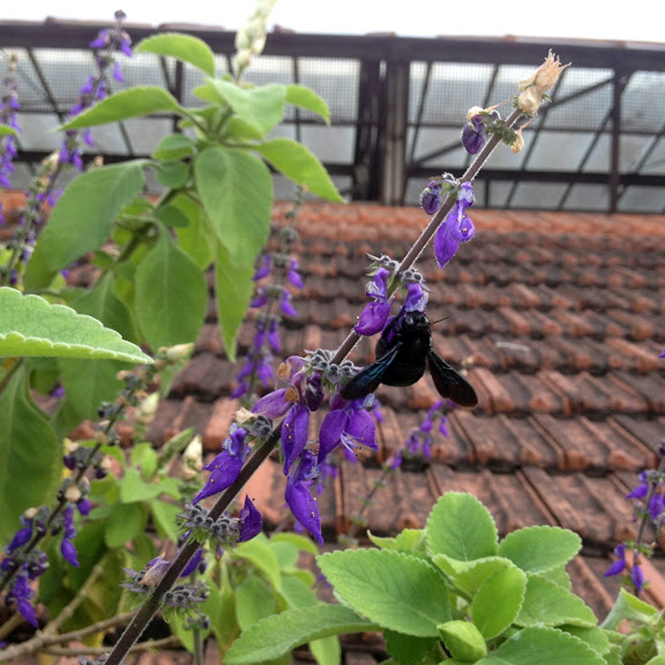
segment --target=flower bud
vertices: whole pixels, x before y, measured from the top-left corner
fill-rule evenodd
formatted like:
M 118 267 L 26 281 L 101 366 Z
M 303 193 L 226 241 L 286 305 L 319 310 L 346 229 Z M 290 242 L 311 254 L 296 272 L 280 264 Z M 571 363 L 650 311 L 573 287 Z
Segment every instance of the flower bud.
M 201 437 L 197 435 L 193 438 L 184 451 L 182 459 L 182 477 L 187 480 L 195 478 L 202 468 L 202 442 Z
M 516 132 L 515 140 L 510 147 L 511 151 L 515 154 L 519 153 L 524 147 L 525 143 L 522 132 L 522 128 L 519 128 Z
M 560 73 L 571 64 L 561 65 L 559 57 L 554 55 L 550 49 L 545 61 L 531 77 L 523 80 L 519 83 L 520 94 L 517 99 L 517 105 L 525 114 L 532 115 L 537 111 L 542 101 L 542 97 L 545 92 L 555 85 Z
M 182 344 L 176 345 L 171 347 L 166 350 L 166 356 L 167 360 L 173 363 L 183 360 L 188 359 L 192 352 L 194 347 L 194 343 L 188 343 L 186 344 Z

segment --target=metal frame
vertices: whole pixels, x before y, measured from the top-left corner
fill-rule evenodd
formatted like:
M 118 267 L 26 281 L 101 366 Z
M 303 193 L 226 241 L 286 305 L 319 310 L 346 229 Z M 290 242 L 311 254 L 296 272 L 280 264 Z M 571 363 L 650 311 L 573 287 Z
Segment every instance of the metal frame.
M 301 58 L 354 59 L 359 60 L 358 104 L 353 121 L 332 121 L 333 125 L 353 125 L 356 130 L 353 163 L 326 163 L 331 174 L 351 177 L 352 185 L 347 193 L 356 200 L 375 200 L 388 205 L 403 205 L 409 179 L 431 177 L 433 169 L 424 163 L 459 149 L 459 143 L 443 145 L 421 156 L 416 156 L 416 142 L 422 129 L 428 127 L 451 129 L 452 125 L 423 122 L 426 101 L 431 89 L 432 66 L 440 62 L 493 64 L 484 92 L 484 105 L 490 103 L 501 65 L 534 65 L 541 61 L 548 47 L 580 67 L 610 69 L 613 76 L 562 98 L 553 93 L 554 103 L 543 108 L 535 124 L 520 169 L 484 169 L 478 179 L 485 184 L 485 204 L 489 205 L 492 181 L 512 183 L 504 207 L 511 207 L 518 183 L 555 183 L 566 185 L 555 209 L 564 209 L 575 184 L 600 184 L 607 187 L 610 212 L 616 212 L 628 187 L 665 187 L 665 177 L 641 172 L 660 141 L 665 140 L 665 117 L 658 128 L 630 131 L 631 135 L 646 135 L 652 137 L 644 153 L 630 173 L 619 172 L 623 92 L 636 71 L 665 72 L 665 45 L 627 45 L 623 43 L 564 41 L 544 44 L 543 40 L 438 38 L 434 39 L 404 38 L 388 35 L 350 36 L 311 35 L 277 32 L 269 35 L 265 55 L 290 57 L 293 82 L 300 81 L 299 62 Z M 589 132 L 575 127 L 550 127 L 546 118 L 554 108 L 575 102 L 608 85 L 612 87 L 612 104 L 575 170 L 530 170 L 528 166 L 542 132 Z M 54 95 L 34 53 L 34 48 L 85 49 L 100 24 L 53 22 L 44 23 L 0 22 L 0 49 L 26 48 L 50 108 L 62 121 L 66 109 L 59 108 Z M 217 30 L 165 25 L 155 29 L 128 25 L 128 29 L 135 41 L 163 31 L 177 29 L 201 37 L 217 53 L 226 56 L 229 66 L 234 49 L 234 33 Z M 164 85 L 178 100 L 182 100 L 187 69 L 177 62 L 173 65 L 160 58 Z M 410 64 L 424 61 L 426 69 L 414 122 L 408 118 Z M 603 134 L 610 134 L 610 155 L 608 172 L 589 172 L 584 170 L 594 149 Z M 292 120 L 297 140 L 301 140 L 302 127 L 314 121 L 296 109 Z M 19 160 L 31 163 L 45 156 L 41 151 L 21 151 Z M 120 127 L 128 155 L 135 155 L 128 133 Z M 104 158 L 111 163 L 125 157 L 108 155 Z M 411 128 L 411 145 L 407 145 L 407 133 Z

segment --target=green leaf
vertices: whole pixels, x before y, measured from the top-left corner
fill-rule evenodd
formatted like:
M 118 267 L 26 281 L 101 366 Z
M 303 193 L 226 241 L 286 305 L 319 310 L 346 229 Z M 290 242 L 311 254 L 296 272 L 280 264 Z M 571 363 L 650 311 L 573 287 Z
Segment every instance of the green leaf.
M 474 662 L 483 657 L 487 654 L 487 647 L 483 636 L 474 624 L 463 620 L 454 620 L 445 623 L 439 626 L 439 633 L 447 651 L 451 654 L 454 659 L 458 659 L 462 661 L 467 661 Z
M 309 88 L 295 84 L 290 84 L 286 86 L 286 102 L 293 105 L 306 109 L 318 115 L 324 119 L 326 124 L 330 124 L 330 114 L 328 104 L 319 95 Z
M 597 622 L 596 618 L 591 608 L 587 606 L 581 598 L 557 585 L 537 575 L 529 575 L 523 604 L 515 622 L 519 626 L 541 625 L 556 626 L 567 624 L 581 626 L 595 626 Z
M 475 595 L 484 582 L 497 572 L 514 566 L 510 560 L 500 557 L 488 557 L 469 562 L 457 560 L 442 554 L 437 554 L 432 559 L 435 565 L 443 571 L 457 589 L 470 596 Z
M 551 628 L 541 627 L 529 627 L 518 632 L 506 641 L 487 657 L 477 661 L 476 665 L 605 665 L 603 658 L 581 640 L 562 631 Z
M 145 531 L 146 519 L 146 511 L 142 504 L 136 503 L 129 504 L 123 503 L 115 503 L 110 508 L 110 514 L 106 525 L 105 536 L 105 542 L 107 546 L 111 548 L 122 547 L 136 536 Z
M 268 545 L 276 555 L 280 569 L 282 570 L 295 569 L 299 554 L 298 548 L 294 544 L 287 542 L 274 542 L 271 538 Z
M 172 205 L 163 205 L 155 210 L 155 216 L 166 226 L 170 228 L 186 228 L 189 224 L 189 218 L 179 209 Z
M 137 467 L 144 479 L 150 480 L 157 470 L 158 462 L 157 454 L 150 443 L 145 442 L 134 446 L 131 452 L 131 465 Z
M 28 508 L 52 502 L 57 486 L 61 479 L 62 461 L 61 445 L 43 412 L 32 401 L 29 391 L 28 372 L 19 366 L 0 394 L 0 484 L 0 546 L 8 543 L 19 526 L 19 516 Z M 3 316 L 6 311 L 0 306 Z
M 209 79 L 209 82 L 242 120 L 256 129 L 264 137 L 283 120 L 286 97 L 286 89 L 283 85 L 274 84 L 253 88 L 242 88 L 236 84 L 229 81 L 217 79 Z
M 188 223 L 186 227 L 176 227 L 176 233 L 180 248 L 187 253 L 202 270 L 206 270 L 213 261 L 215 251 L 216 239 L 203 210 L 201 206 L 188 197 L 180 195 L 173 199 L 170 207 L 174 207 L 186 216 Z
M 315 658 L 318 665 L 338 665 L 341 661 L 341 649 L 339 639 L 334 635 L 329 637 L 309 642 L 310 651 Z
M 525 573 L 515 566 L 510 566 L 497 572 L 486 580 L 480 587 L 473 600 L 470 610 L 471 620 L 487 641 L 498 636 L 511 625 L 520 612 L 526 589 L 527 582 Z
M 437 570 L 422 559 L 389 550 L 350 550 L 324 554 L 317 558 L 318 565 L 330 583 L 334 586 L 336 595 L 361 614 L 387 628 L 404 634 L 425 637 L 437 635 L 437 625 L 451 620 L 447 588 L 443 578 Z
M 386 642 L 386 649 L 395 661 L 401 665 L 417 665 L 428 662 L 439 662 L 442 655 L 437 638 L 428 637 L 428 638 L 417 637 L 410 635 L 406 635 L 390 630 L 383 631 Z M 437 657 L 430 657 L 437 653 Z
M 18 137 L 18 132 L 13 128 L 9 126 L 4 124 L 0 124 L 0 136 L 8 136 L 6 135 Z
M 104 327 L 100 322 L 89 316 L 81 314 L 66 306 L 53 305 L 37 295 L 23 296 L 18 290 L 0 286 L 0 356 L 42 356 L 90 359 L 111 358 L 124 362 L 141 363 L 152 363 L 152 359 L 147 356 L 135 345 L 122 339 L 119 333 Z
M 168 494 L 174 498 L 179 498 L 178 481 L 174 478 L 166 478 L 162 479 L 158 482 L 146 482 L 141 476 L 138 470 L 132 467 L 128 467 L 121 482 L 120 499 L 123 504 L 128 504 L 145 501 L 149 501 L 158 497 L 164 494 Z
M 63 131 L 90 127 L 115 122 L 123 121 L 131 118 L 163 112 L 169 112 L 183 114 L 183 110 L 174 97 L 163 88 L 155 86 L 137 86 L 114 94 L 78 115 L 60 127 Z
M 267 241 L 270 227 L 273 192 L 271 175 L 261 160 L 243 150 L 209 147 L 197 156 L 194 168 L 197 187 L 202 203 L 219 241 L 225 248 L 233 264 L 242 269 L 252 263 Z
M 545 526 L 535 526 L 523 528 L 510 534 L 499 544 L 498 554 L 511 560 L 520 568 L 527 572 L 540 572 L 568 563 L 579 551 L 581 547 L 581 540 L 579 536 L 571 531 L 557 527 Z
M 150 506 L 154 523 L 161 538 L 168 537 L 174 543 L 178 542 L 179 533 L 175 523 L 175 519 L 178 514 L 182 512 L 182 508 L 175 504 L 166 502 L 162 500 L 157 499 L 150 501 Z
M 371 541 L 379 548 L 417 554 L 426 554 L 425 530 L 421 529 L 404 529 L 395 538 L 387 537 L 378 537 L 368 531 L 368 535 Z
M 156 350 L 160 347 L 195 341 L 203 322 L 207 307 L 208 291 L 204 274 L 189 256 L 180 249 L 165 230 L 160 230 L 159 237 L 155 246 L 139 265 L 136 272 L 136 314 L 142 331 L 151 347 Z
M 208 598 L 201 606 L 202 611 L 210 617 L 212 629 L 216 638 L 220 654 L 225 660 L 225 652 L 238 635 L 240 630 L 237 623 L 235 607 L 235 594 L 229 576 L 227 567 L 223 562 L 209 568 L 206 575 L 210 592 Z M 215 583 L 213 575 L 217 568 L 221 568 L 220 581 Z
M 579 638 L 600 654 L 606 654 L 610 649 L 610 640 L 604 631 L 596 626 L 587 627 L 575 626 L 567 626 L 559 626 L 559 628 Z
M 606 618 L 600 626 L 605 629 L 615 630 L 623 619 L 648 624 L 653 617 L 659 613 L 657 609 L 621 588 L 614 605 Z
M 287 138 L 276 138 L 253 146 L 272 166 L 299 185 L 303 186 L 308 191 L 323 198 L 333 201 L 344 202 L 323 165 L 313 153 L 303 145 Z
M 138 160 L 115 165 L 92 169 L 75 180 L 69 185 L 51 213 L 48 223 L 38 239 L 33 255 L 28 264 L 26 276 L 26 288 L 31 289 L 46 288 L 58 272 L 89 251 L 95 250 L 109 239 L 114 221 L 125 207 L 129 205 L 142 190 L 145 184 L 143 169 L 144 161 Z
M 193 36 L 180 33 L 163 33 L 143 39 L 134 49 L 134 53 L 147 52 L 162 56 L 169 56 L 184 62 L 189 63 L 211 76 L 215 76 L 215 60 L 214 53 L 206 43 Z
M 244 631 L 260 620 L 274 613 L 276 609 L 275 595 L 267 585 L 256 576 L 248 576 L 241 584 L 236 587 L 236 616 L 241 630 Z
M 282 583 L 278 560 L 275 554 L 268 545 L 256 540 L 240 543 L 236 548 L 234 554 L 238 557 L 243 558 L 250 562 L 256 568 L 263 573 L 272 586 L 274 590 L 280 591 Z
M 163 138 L 159 143 L 152 155 L 154 159 L 161 160 L 168 160 L 181 159 L 189 156 L 193 154 L 195 147 L 195 143 L 191 138 L 184 134 L 173 134 Z
M 319 555 L 319 548 L 308 538 L 295 533 L 283 532 L 272 534 L 270 541 L 272 543 L 278 543 L 283 542 L 290 543 L 296 546 L 297 549 L 308 552 L 314 555 Z
M 345 606 L 320 604 L 316 606 L 294 610 L 271 616 L 252 626 L 239 637 L 225 655 L 224 659 L 225 665 L 237 665 L 260 662 L 277 658 L 288 653 L 297 646 L 319 639 L 335 635 L 376 630 L 378 626 L 360 617 Z
M 428 546 L 431 555 L 442 554 L 460 561 L 470 561 L 496 555 L 498 534 L 492 516 L 479 500 L 470 494 L 453 492 L 449 492 L 439 498 L 428 518 L 426 530 Z
M 184 186 L 188 181 L 190 174 L 190 169 L 189 165 L 181 161 L 166 161 L 160 163 L 156 175 L 157 181 L 165 187 L 169 189 L 178 189 Z
M 253 293 L 254 285 L 252 278 L 254 271 L 253 264 L 247 264 L 242 270 L 235 266 L 224 247 L 217 242 L 217 256 L 215 268 L 215 291 L 219 324 L 227 356 L 234 363 L 236 359 L 236 336 L 243 321 Z
M 316 595 L 309 585 L 299 578 L 294 576 L 283 576 L 282 583 L 282 588 L 279 596 L 284 600 L 288 609 L 295 609 L 308 606 L 312 606 L 317 604 L 317 599 Z

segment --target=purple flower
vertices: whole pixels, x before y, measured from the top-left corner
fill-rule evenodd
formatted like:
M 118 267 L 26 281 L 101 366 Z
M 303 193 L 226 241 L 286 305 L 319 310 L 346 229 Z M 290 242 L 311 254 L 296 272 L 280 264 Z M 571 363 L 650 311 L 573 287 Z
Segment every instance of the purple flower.
M 281 297 L 280 304 L 280 308 L 283 313 L 288 316 L 294 316 L 294 317 L 298 315 L 297 311 L 291 303 L 292 296 L 288 290 L 284 289 Z
M 638 477 L 640 481 L 640 483 L 637 487 L 627 494 L 626 493 L 626 498 L 634 498 L 639 499 L 644 498 L 648 495 L 649 485 L 646 472 L 641 472 Z
M 89 47 L 93 49 L 102 49 L 107 47 L 110 42 L 109 31 L 108 29 L 104 29 L 99 32 L 97 37 L 89 43 Z
M 268 341 L 273 353 L 277 354 L 281 353 L 281 342 L 279 334 L 278 325 L 278 319 L 271 319 L 269 326 L 268 337 Z
M 258 281 L 266 277 L 270 274 L 271 259 L 270 255 L 265 255 L 265 254 L 260 257 L 258 266 L 252 278 L 254 281 Z
M 483 115 L 478 114 L 471 117 L 464 126 L 462 132 L 462 143 L 466 151 L 470 154 L 474 155 L 478 153 L 484 145 L 486 138 L 486 128 Z
M 287 273 L 287 279 L 294 287 L 299 288 L 303 288 L 304 286 L 300 275 L 298 271 L 298 262 L 296 258 L 291 258 L 289 262 L 289 267 Z
M 331 411 L 327 414 L 322 423 L 319 437 L 320 443 L 318 457 L 319 463 L 323 462 L 330 453 L 341 443 L 352 454 L 357 444 L 362 444 L 374 450 L 378 449 L 376 441 L 375 424 L 370 414 L 364 407 L 364 398 L 348 402 L 337 394 L 331 398 Z
M 373 281 L 368 283 L 366 289 L 366 294 L 375 300 L 366 306 L 360 316 L 354 329 L 359 335 L 370 336 L 382 331 L 389 316 L 391 306 L 387 294 L 387 281 L 391 274 L 386 268 L 379 268 L 373 277 Z
M 31 522 L 25 526 L 19 529 L 16 533 L 10 544 L 6 547 L 6 553 L 11 554 L 15 550 L 26 544 L 31 540 L 33 533 L 33 526 Z
M 636 590 L 638 593 L 642 591 L 645 581 L 645 577 L 642 569 L 636 562 L 633 566 L 631 573 L 631 578 Z
M 466 209 L 474 203 L 473 189 L 471 182 L 465 182 L 460 187 L 456 201 L 443 223 L 439 227 L 436 233 L 434 244 L 435 257 L 439 266 L 443 267 L 449 262 L 456 252 L 460 243 L 465 243 L 471 240 L 475 234 L 475 227 L 466 213 Z
M 269 393 L 257 401 L 251 409 L 253 413 L 262 414 L 271 419 L 277 418 L 283 416 L 291 407 L 293 403 L 286 399 L 287 391 L 286 387 Z
M 91 509 L 91 502 L 86 496 L 77 502 L 77 508 L 81 516 L 88 516 Z
M 245 542 L 251 540 L 262 531 L 263 526 L 261 513 L 256 508 L 250 498 L 246 495 L 244 507 L 240 512 L 239 517 L 242 523 L 238 542 Z
M 309 426 L 310 411 L 304 403 L 296 403 L 289 409 L 283 422 L 282 431 L 282 446 L 284 454 L 284 473 L 287 474 L 296 458 L 300 456 L 304 449 L 307 442 Z
M 71 541 L 67 538 L 63 538 L 61 545 L 61 552 L 65 560 L 72 565 L 78 568 L 79 567 L 79 563 L 77 559 L 77 552 L 75 547 Z
M 310 411 L 315 412 L 321 405 L 325 396 L 322 383 L 322 376 L 320 372 L 314 372 L 308 380 L 304 395 L 304 402 Z
M 260 287 L 257 291 L 249 305 L 250 308 L 258 309 L 266 305 L 269 300 L 269 296 L 267 291 L 264 287 Z
M 317 502 L 310 492 L 310 488 L 318 474 L 318 468 L 313 454 L 308 451 L 303 451 L 298 462 L 293 468 L 288 478 L 285 494 L 286 502 L 297 521 L 309 531 L 319 544 L 323 546 L 323 539 L 321 533 L 321 525 Z
M 34 594 L 33 590 L 30 587 L 26 576 L 20 575 L 16 580 L 11 591 L 7 597 L 7 602 L 17 601 L 19 613 L 36 629 L 38 626 L 35 609 L 30 601 Z
M 205 486 L 194 498 L 193 503 L 196 504 L 203 499 L 221 492 L 232 484 L 238 477 L 249 452 L 249 448 L 246 441 L 247 431 L 241 427 L 237 427 L 224 442 L 222 451 L 216 458 L 203 468 L 211 472 Z
M 626 546 L 623 542 L 613 550 L 615 555 L 618 557 L 617 559 L 604 574 L 605 577 L 613 576 L 622 573 L 626 569 L 626 565 L 625 552 Z
M 427 214 L 432 215 L 436 213 L 441 206 L 443 197 L 441 183 L 435 180 L 432 180 L 421 194 L 420 199 L 420 204 L 421 206 Z
M 402 306 L 402 312 L 414 312 L 412 311 L 424 312 L 426 308 L 428 300 L 428 296 L 427 292 L 423 290 L 420 284 L 416 282 L 412 282 L 407 285 L 407 293 Z
M 200 562 L 202 557 L 203 551 L 200 546 L 195 553 L 191 558 L 185 567 L 179 577 L 186 577 L 195 571 Z

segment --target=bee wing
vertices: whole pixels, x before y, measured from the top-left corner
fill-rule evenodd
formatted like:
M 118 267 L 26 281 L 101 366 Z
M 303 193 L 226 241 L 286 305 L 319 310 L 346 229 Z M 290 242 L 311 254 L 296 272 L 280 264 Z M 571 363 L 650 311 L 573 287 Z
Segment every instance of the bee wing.
M 474 389 L 469 382 L 465 379 L 433 351 L 430 351 L 428 355 L 428 363 L 431 375 L 437 390 L 442 397 L 450 399 L 461 406 L 468 407 L 475 407 L 478 403 L 478 399 Z
M 402 343 L 397 343 L 381 357 L 377 361 L 363 369 L 351 379 L 341 391 L 341 395 L 344 399 L 351 400 L 362 398 L 375 391 L 378 387 L 386 371 L 394 360 Z

